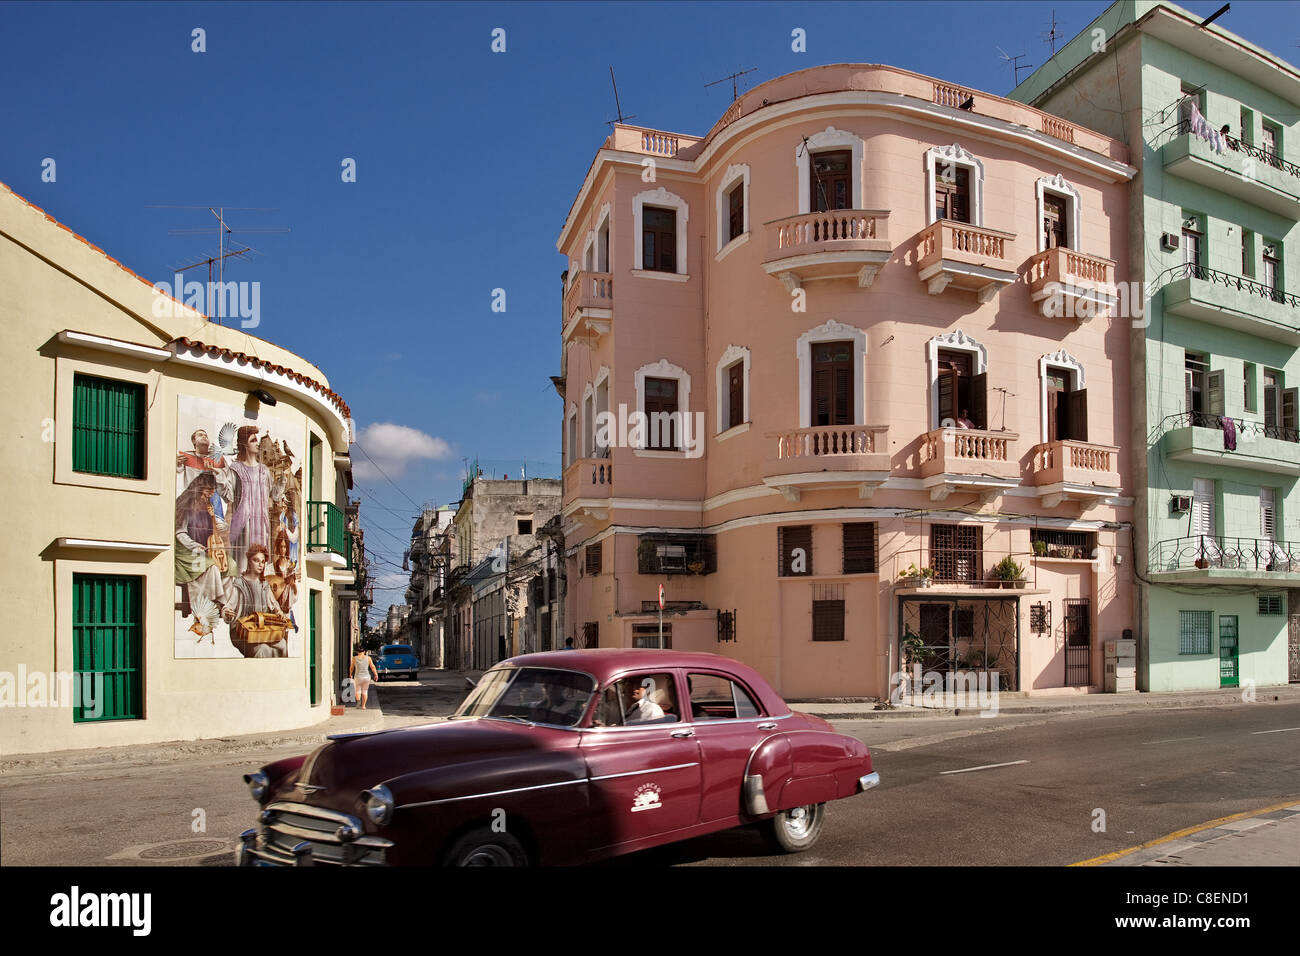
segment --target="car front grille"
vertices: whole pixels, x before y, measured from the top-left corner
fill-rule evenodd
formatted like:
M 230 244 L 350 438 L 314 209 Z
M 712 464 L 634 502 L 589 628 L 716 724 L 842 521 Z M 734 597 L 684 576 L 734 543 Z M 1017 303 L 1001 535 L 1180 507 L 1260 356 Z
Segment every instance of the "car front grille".
M 322 865 L 381 866 L 386 864 L 387 850 L 393 846 L 392 840 L 363 834 L 353 841 L 344 841 L 337 834 L 340 827 L 350 826 L 361 832 L 362 824 L 359 818 L 327 809 L 288 802 L 274 802 L 264 810 L 261 830 L 256 845 L 248 849 L 257 862 L 273 865 Z M 292 850 L 304 843 L 309 845 L 311 853 L 301 860 Z

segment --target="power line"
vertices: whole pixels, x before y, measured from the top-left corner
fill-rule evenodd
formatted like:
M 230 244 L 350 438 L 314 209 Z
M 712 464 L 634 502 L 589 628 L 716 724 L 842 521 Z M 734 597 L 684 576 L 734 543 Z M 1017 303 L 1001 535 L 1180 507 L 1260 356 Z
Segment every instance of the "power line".
M 423 506 L 419 504 L 397 485 L 396 483 L 388 474 L 365 450 L 358 441 L 352 443 L 365 457 L 388 481 L 397 491 L 411 503 L 413 507 L 423 510 Z

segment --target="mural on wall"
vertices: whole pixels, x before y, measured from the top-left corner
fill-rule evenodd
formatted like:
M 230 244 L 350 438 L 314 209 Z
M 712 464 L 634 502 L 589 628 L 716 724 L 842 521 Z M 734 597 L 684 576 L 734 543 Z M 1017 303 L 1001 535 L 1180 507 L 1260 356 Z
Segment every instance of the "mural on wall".
M 289 436 L 297 434 L 287 423 L 261 415 L 255 420 L 246 418 L 243 408 L 183 395 L 178 400 L 178 452 L 176 460 L 175 558 L 176 612 L 175 657 L 179 659 L 300 657 L 303 645 L 303 612 L 299 604 L 302 465 Z

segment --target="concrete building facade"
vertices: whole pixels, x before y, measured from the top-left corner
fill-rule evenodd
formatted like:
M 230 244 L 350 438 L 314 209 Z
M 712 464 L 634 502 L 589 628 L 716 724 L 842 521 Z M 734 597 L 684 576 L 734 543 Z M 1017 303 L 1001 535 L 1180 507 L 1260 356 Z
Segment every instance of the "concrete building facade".
M 1137 499 L 1139 686 L 1153 692 L 1300 681 L 1300 302 L 1293 277 L 1300 276 L 1300 70 L 1228 31 L 1230 16 L 1211 24 L 1172 4 L 1127 0 L 1112 5 L 1011 95 L 1130 143 L 1136 174 L 1127 213 L 1133 242 L 1122 275 L 1143 288 L 1146 312 L 1132 316 L 1132 438 Z
M 556 245 L 566 262 L 561 326 L 564 470 L 563 529 L 567 560 L 566 634 L 579 646 L 652 646 L 657 642 L 659 587 L 664 589 L 668 646 L 725 653 L 756 667 L 788 698 L 888 694 L 905 655 L 931 671 L 995 671 L 1004 689 L 1079 692 L 1102 687 L 1102 643 L 1132 628 L 1127 325 L 1113 323 L 1115 262 L 1127 258 L 1125 196 L 1133 168 L 1123 143 L 1018 103 L 886 66 L 840 64 L 791 73 L 745 92 L 703 138 L 617 124 L 589 168 Z

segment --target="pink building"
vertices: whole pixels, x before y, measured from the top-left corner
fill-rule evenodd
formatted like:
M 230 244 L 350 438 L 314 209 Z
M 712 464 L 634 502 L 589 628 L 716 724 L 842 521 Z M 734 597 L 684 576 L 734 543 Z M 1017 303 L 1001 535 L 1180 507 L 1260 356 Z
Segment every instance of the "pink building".
M 1126 262 L 1127 146 L 1021 104 L 886 66 L 842 64 L 809 69 L 770 81 L 742 95 L 703 138 L 617 125 L 590 166 L 556 245 L 569 262 L 563 299 L 564 529 L 568 553 L 566 627 L 578 646 L 656 646 L 658 586 L 666 588 L 665 643 L 677 649 L 719 651 L 756 667 L 788 698 L 886 694 L 910 636 L 927 670 L 997 670 L 1003 689 L 1101 688 L 1103 643 L 1132 627 L 1130 450 L 1119 446 L 1129 427 L 1129 318 L 1116 315 L 1115 263 Z

